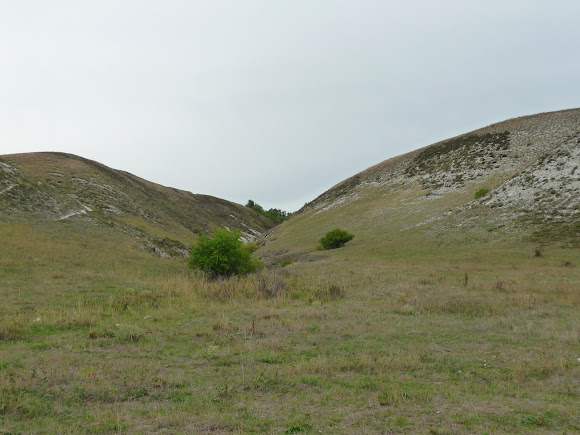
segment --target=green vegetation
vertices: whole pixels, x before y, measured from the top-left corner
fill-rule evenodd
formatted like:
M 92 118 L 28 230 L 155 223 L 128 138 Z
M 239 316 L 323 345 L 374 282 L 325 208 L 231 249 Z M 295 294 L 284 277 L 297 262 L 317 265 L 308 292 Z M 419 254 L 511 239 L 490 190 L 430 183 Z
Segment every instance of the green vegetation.
M 224 228 L 214 228 L 212 238 L 201 234 L 196 243 L 192 246 L 189 261 L 190 268 L 199 270 L 207 274 L 210 278 L 227 277 L 234 275 L 244 275 L 256 271 L 261 265 L 260 261 L 251 257 L 251 252 L 255 245 L 245 249 L 243 242 L 239 239 L 242 235 L 241 231 L 237 230 L 231 231 Z
M 327 232 L 325 236 L 320 239 L 320 244 L 321 248 L 326 250 L 339 248 L 354 238 L 354 235 L 344 230 L 339 229 L 339 227 Z
M 578 251 L 545 244 L 543 257 L 534 257 L 534 244 L 494 243 L 492 256 L 487 243 L 420 243 L 409 234 L 375 252 L 356 244 L 349 249 L 328 251 L 326 257 L 312 262 L 295 262 L 292 267 L 215 280 L 188 270 L 184 260 L 158 258 L 112 231 L 61 223 L 42 226 L 0 224 L 0 429 L 8 433 L 206 433 L 382 433 L 524 433 L 574 433 L 580 430 L 577 408 L 580 372 L 580 322 L 579 267 L 565 267 L 566 262 L 577 263 Z
M 490 192 L 490 189 L 486 188 L 481 188 L 475 192 L 474 199 L 478 199 L 481 198 L 486 195 Z
M 532 144 L 518 145 L 519 134 L 501 135 L 502 126 L 493 126 L 493 136 L 469 135 L 417 152 L 411 159 L 395 158 L 338 184 L 255 244 L 243 245 L 229 232 L 226 245 L 247 260 L 252 252 L 270 266 L 253 273 L 200 273 L 190 269 L 184 257 L 159 256 L 159 251 L 177 254 L 208 232 L 216 212 L 231 222 L 215 222 L 214 227 L 245 220 L 271 226 L 273 221 L 243 206 L 202 208 L 185 217 L 187 194 L 160 189 L 154 206 L 134 197 L 149 198 L 147 183 L 131 178 L 133 189 L 88 169 L 79 159 L 51 162 L 53 188 L 70 183 L 73 176 L 97 182 L 99 187 L 76 181 L 71 194 L 85 195 L 91 208 L 106 205 L 107 188 L 128 189 L 114 204 L 124 212 L 104 211 L 111 221 L 77 219 L 0 222 L 0 433 L 404 433 L 580 433 L 578 402 L 580 395 L 580 249 L 577 219 L 544 217 L 543 209 L 511 202 L 494 208 L 473 201 L 475 186 L 487 186 L 501 197 L 507 178 L 528 187 L 537 177 L 513 179 L 514 172 L 495 171 L 495 160 L 545 152 L 544 141 L 568 141 L 578 133 L 576 120 L 561 134 L 528 134 L 527 119 L 516 121 Z M 313 242 L 332 227 L 352 230 L 358 241 L 347 248 L 317 252 Z M 3 206 L 25 192 L 16 186 L 1 198 Z M 44 178 L 31 176 L 27 186 L 32 192 Z M 34 211 L 42 202 L 38 198 L 21 209 Z M 40 165 L 22 172 L 36 174 L 46 170 Z M 513 209 L 523 216 L 498 218 Z M 474 179 L 466 170 L 477 165 Z M 445 177 L 428 177 L 440 171 Z
M 290 218 L 291 214 L 285 211 L 278 209 L 271 208 L 267 211 L 263 209 L 264 208 L 250 199 L 245 206 L 257 212 L 271 220 L 275 224 L 279 224 L 286 220 Z

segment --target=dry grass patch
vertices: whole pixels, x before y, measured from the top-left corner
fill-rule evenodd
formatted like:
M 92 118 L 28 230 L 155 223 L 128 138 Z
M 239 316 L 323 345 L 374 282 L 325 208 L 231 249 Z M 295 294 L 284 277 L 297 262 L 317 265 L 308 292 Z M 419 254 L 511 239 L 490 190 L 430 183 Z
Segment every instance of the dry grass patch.
M 0 427 L 9 432 L 97 433 L 148 432 L 289 433 L 293 431 L 339 433 L 574 432 L 580 430 L 576 407 L 580 393 L 580 327 L 577 268 L 565 267 L 563 259 L 573 258 L 572 251 L 561 252 L 547 248 L 538 260 L 529 249 L 525 254 L 501 251 L 491 259 L 472 249 L 468 255 L 453 251 L 444 256 L 406 252 L 391 260 L 379 252 L 354 254 L 346 251 L 313 263 L 297 263 L 283 269 L 263 271 L 260 275 L 213 282 L 188 271 L 184 262 L 148 258 L 132 245 L 116 245 L 119 251 L 98 251 L 92 261 L 79 257 L 65 270 L 61 264 L 66 248 L 56 258 L 41 257 L 32 240 L 23 242 L 31 251 L 17 253 L 11 267 L 1 270 L 0 290 L 4 299 L 0 321 Z

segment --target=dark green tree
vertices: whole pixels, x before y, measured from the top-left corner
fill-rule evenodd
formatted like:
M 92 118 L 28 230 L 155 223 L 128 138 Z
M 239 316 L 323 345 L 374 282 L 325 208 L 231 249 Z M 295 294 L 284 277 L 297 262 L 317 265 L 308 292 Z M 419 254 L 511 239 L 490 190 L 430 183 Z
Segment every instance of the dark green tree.
M 264 216 L 268 218 L 275 224 L 279 224 L 288 219 L 292 215 L 287 212 L 280 209 L 271 208 L 268 210 L 264 210 L 264 208 L 251 199 L 247 201 L 246 207 L 250 208 Z

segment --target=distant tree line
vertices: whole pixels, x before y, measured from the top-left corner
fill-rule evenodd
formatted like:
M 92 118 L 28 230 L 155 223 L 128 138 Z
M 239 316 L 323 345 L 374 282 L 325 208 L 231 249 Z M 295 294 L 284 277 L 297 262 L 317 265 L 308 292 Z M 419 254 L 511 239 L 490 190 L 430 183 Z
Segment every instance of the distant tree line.
M 289 218 L 292 214 L 285 211 L 279 209 L 271 208 L 268 210 L 264 210 L 263 207 L 256 203 L 251 199 L 247 201 L 246 207 L 250 208 L 273 221 L 276 225 L 277 224 L 281 223 Z

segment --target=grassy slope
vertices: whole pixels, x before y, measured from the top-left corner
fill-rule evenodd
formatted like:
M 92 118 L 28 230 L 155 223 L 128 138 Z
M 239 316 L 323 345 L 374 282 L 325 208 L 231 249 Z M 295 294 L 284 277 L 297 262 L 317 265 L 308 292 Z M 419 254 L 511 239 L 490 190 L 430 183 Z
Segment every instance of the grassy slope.
M 562 240 L 531 240 L 527 235 L 489 226 L 453 227 L 452 216 L 418 226 L 414 225 L 471 201 L 478 184 L 424 201 L 425 187 L 416 183 L 404 189 L 366 190 L 356 203 L 318 213 L 313 207 L 274 229 L 261 251 L 276 263 L 287 257 L 295 260 L 294 264 L 242 279 L 210 283 L 188 271 L 183 260 L 155 258 L 137 247 L 128 234 L 121 236 L 110 228 L 62 222 L 39 224 L 0 224 L 0 368 L 0 428 L 9 432 L 40 433 L 299 433 L 559 433 L 580 431 L 577 408 L 580 387 L 580 250 Z M 339 250 L 316 252 L 317 239 L 336 225 L 355 232 L 355 239 Z
M 305 206 L 300 212 L 268 234 L 259 255 L 278 263 L 284 258 L 309 258 L 306 254 L 314 252 L 318 240 L 333 227 L 340 227 L 357 235 L 351 244 L 359 256 L 367 257 L 373 252 L 388 252 L 392 247 L 401 252 L 410 251 L 422 256 L 426 250 L 444 256 L 448 248 L 438 249 L 445 241 L 456 243 L 468 241 L 475 247 L 498 243 L 513 245 L 532 241 L 536 244 L 557 242 L 563 245 L 580 246 L 578 217 L 580 174 L 577 170 L 580 154 L 580 108 L 520 118 L 496 124 L 380 163 L 340 183 Z M 479 200 L 474 200 L 475 192 L 484 187 L 490 190 L 489 194 Z M 564 225 L 566 230 L 558 232 Z M 527 196 L 533 196 L 531 203 Z
M 163 430 L 169 433 L 305 433 L 456 432 L 559 432 L 580 430 L 577 407 L 580 390 L 580 301 L 577 251 L 549 246 L 539 258 L 529 249 L 495 246 L 493 254 L 464 244 L 448 244 L 445 258 L 435 251 L 399 250 L 363 253 L 354 242 L 316 262 L 295 264 L 262 276 L 211 283 L 188 272 L 183 260 L 154 258 L 110 230 L 59 223 L 46 226 L 0 224 L 0 292 L 3 301 L 0 325 L 0 428 L 9 432 L 40 433 L 154 433 Z M 264 292 L 278 289 L 278 297 L 264 297 Z
M 198 195 L 152 183 L 128 173 L 109 168 L 99 163 L 75 156 L 61 153 L 33 153 L 2 156 L 4 160 L 20 170 L 23 176 L 22 183 L 10 191 L 10 195 L 15 198 L 10 204 L 4 194 L 4 211 L 11 209 L 21 210 L 19 219 L 34 214 L 25 207 L 30 207 L 37 212 L 45 209 L 46 216 L 39 216 L 48 220 L 81 210 L 87 205 L 92 211 L 80 216 L 92 219 L 99 226 L 116 226 L 126 232 L 136 232 L 149 239 L 166 237 L 178 240 L 187 245 L 196 239 L 196 232 L 210 232 L 213 227 L 225 225 L 247 231 L 248 227 L 260 232 L 272 226 L 269 220 L 241 205 L 206 195 Z

